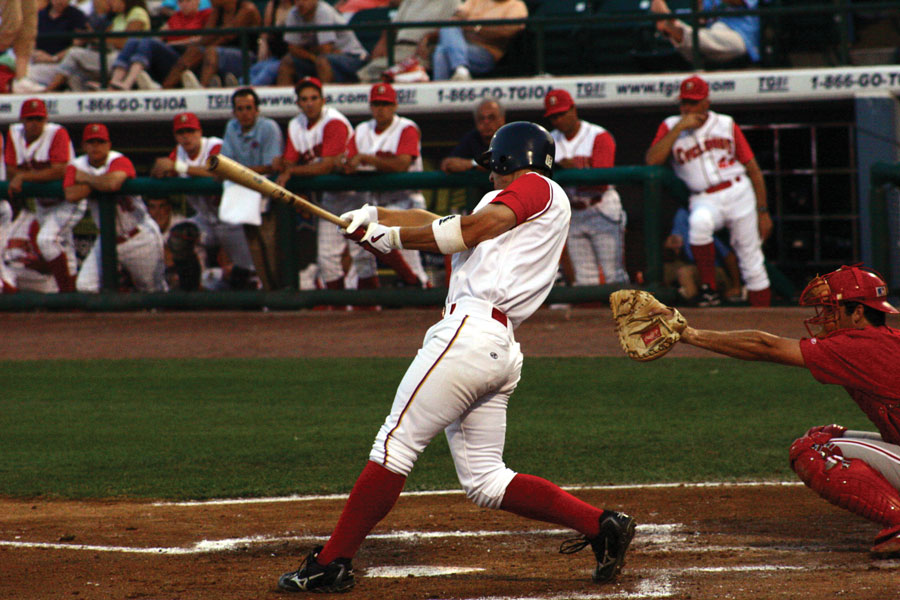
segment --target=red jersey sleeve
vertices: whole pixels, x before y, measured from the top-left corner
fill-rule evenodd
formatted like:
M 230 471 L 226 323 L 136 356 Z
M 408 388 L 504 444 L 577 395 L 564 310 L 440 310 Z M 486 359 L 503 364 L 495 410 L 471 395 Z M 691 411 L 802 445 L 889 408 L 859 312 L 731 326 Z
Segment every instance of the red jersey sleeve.
M 71 164 L 69 164 L 66 169 L 63 182 L 63 187 L 69 187 L 76 184 L 75 179 L 77 170 L 75 166 Z
M 353 157 L 359 153 L 356 144 L 355 139 L 355 135 L 351 135 L 351 136 L 347 144 L 347 157 L 348 159 Z
M 349 128 L 345 123 L 337 119 L 333 119 L 326 124 L 323 129 L 323 141 L 321 153 L 322 157 L 336 156 L 344 152 L 347 146 L 347 139 L 349 135 Z
M 220 143 L 217 143 L 211 147 L 209 152 L 209 156 L 214 156 L 220 154 L 222 146 L 222 142 L 218 142 Z
M 72 146 L 69 134 L 66 129 L 61 127 L 54 135 L 49 151 L 49 157 L 51 164 L 67 163 L 74 157 L 72 154 Z
M 651 144 L 652 146 L 659 142 L 669 131 L 669 129 L 665 122 L 661 123 Z
M 176 148 L 172 150 L 168 156 L 169 160 L 175 161 L 177 158 L 177 146 Z
M 861 390 L 892 398 L 900 397 L 900 366 L 897 358 L 900 354 L 900 331 L 886 327 L 868 327 L 864 329 L 842 330 L 824 338 L 808 338 L 801 340 L 800 347 L 806 365 L 815 379 L 821 383 L 841 385 L 851 389 Z
M 591 160 L 591 168 L 610 168 L 614 166 L 615 160 L 615 141 L 612 135 L 608 131 L 596 136 L 593 145 Z
M 418 129 L 411 125 L 405 128 L 401 134 L 397 149 L 397 155 L 409 155 L 415 157 L 419 156 L 419 150 L 420 134 Z
M 16 166 L 17 164 L 15 150 L 11 139 L 7 133 L 6 144 L 4 151 L 4 158 L 6 165 L 11 166 Z
M 131 160 L 124 156 L 120 156 L 113 160 L 109 165 L 108 172 L 118 171 L 125 172 L 128 177 L 132 178 L 136 177 L 136 172 Z
M 738 125 L 735 123 L 733 132 L 736 148 L 736 159 L 742 164 L 748 164 L 754 157 L 752 150 Z
M 547 180 L 534 173 L 529 173 L 517 179 L 493 199 L 491 203 L 501 203 L 509 207 L 515 213 L 518 225 L 528 220 L 533 216 L 545 210 L 552 200 L 552 190 Z
M 286 162 L 295 163 L 299 163 L 300 157 L 299 153 L 296 149 L 291 138 L 291 136 L 287 136 L 285 148 L 284 152 L 283 157 Z

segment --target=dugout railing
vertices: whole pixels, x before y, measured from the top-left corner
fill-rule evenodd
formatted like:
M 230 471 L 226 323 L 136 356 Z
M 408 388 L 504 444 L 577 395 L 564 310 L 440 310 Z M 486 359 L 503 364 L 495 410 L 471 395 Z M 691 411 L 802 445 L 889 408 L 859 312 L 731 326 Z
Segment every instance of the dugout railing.
M 148 309 L 253 309 L 290 310 L 325 305 L 437 306 L 444 304 L 446 287 L 419 289 L 386 287 L 372 290 L 298 290 L 299 255 L 295 237 L 291 233 L 295 216 L 292 208 L 277 202 L 271 206 L 277 216 L 279 248 L 282 256 L 280 289 L 269 291 L 173 291 L 158 293 L 119 292 L 118 288 L 114 196 L 99 194 L 99 201 L 102 272 L 102 290 L 99 294 L 22 292 L 0 295 L 0 310 L 73 309 L 100 311 Z M 561 185 L 635 184 L 642 188 L 644 256 L 646 266 L 644 288 L 659 294 L 664 301 L 675 302 L 675 291 L 662 286 L 663 204 L 667 195 L 682 199 L 687 196 L 684 186 L 668 168 L 634 166 L 605 169 L 564 170 L 553 175 Z M 450 175 L 437 171 L 419 173 L 377 174 L 356 176 L 332 175 L 290 180 L 287 187 L 298 193 L 329 190 L 362 190 L 480 188 L 490 187 L 487 173 L 475 171 Z M 127 180 L 121 192 L 153 197 L 187 194 L 221 194 L 221 183 L 212 179 L 170 178 L 158 179 L 141 177 Z M 555 286 L 547 303 L 572 303 L 604 301 L 621 285 Z M 47 184 L 24 183 L 22 196 L 62 196 L 62 185 L 56 182 Z M 0 197 L 7 198 L 8 183 L 0 181 Z
M 466 26 L 525 25 L 527 37 L 519 36 L 520 43 L 514 46 L 498 67 L 511 76 L 529 76 L 551 72 L 575 74 L 582 73 L 605 73 L 604 68 L 624 65 L 635 59 L 643 65 L 657 65 L 656 71 L 673 67 L 665 59 L 673 54 L 671 45 L 662 44 L 652 27 L 655 22 L 675 17 L 693 26 L 694 43 L 692 61 L 683 65 L 683 69 L 717 68 L 706 63 L 700 53 L 697 41 L 699 23 L 706 19 L 724 16 L 759 16 L 763 23 L 761 38 L 761 67 L 789 66 L 786 56 L 789 49 L 819 50 L 829 55 L 829 61 L 838 65 L 850 65 L 850 46 L 854 38 L 853 16 L 867 13 L 898 10 L 896 2 L 853 2 L 846 0 L 788 2 L 784 0 L 771 0 L 754 9 L 698 11 L 693 1 L 671 15 L 661 15 L 638 9 L 637 1 L 633 10 L 618 3 L 615 9 L 605 10 L 606 3 L 585 1 L 570 4 L 587 7 L 581 10 L 541 12 L 524 19 L 466 21 Z M 387 33 L 388 63 L 393 64 L 396 33 L 398 29 L 459 27 L 460 21 L 422 21 L 394 22 L 387 20 L 350 22 L 345 25 L 309 25 L 286 27 L 223 28 L 208 30 L 173 30 L 164 32 L 165 36 L 179 35 L 234 34 L 238 36 L 243 58 L 242 64 L 243 78 L 247 81 L 251 63 L 251 43 L 263 32 L 308 32 L 346 30 Z M 39 34 L 39 38 L 95 40 L 99 51 L 101 87 L 106 87 L 110 66 L 107 60 L 108 40 L 116 38 L 161 37 L 160 30 L 119 32 L 60 32 Z M 583 53 L 573 59 L 577 64 L 567 65 L 564 61 L 548 62 L 548 52 L 555 57 L 568 45 Z M 609 55 L 614 59 L 596 65 L 590 56 Z M 514 56 L 521 52 L 532 56 Z M 625 33 L 624 38 L 611 41 Z

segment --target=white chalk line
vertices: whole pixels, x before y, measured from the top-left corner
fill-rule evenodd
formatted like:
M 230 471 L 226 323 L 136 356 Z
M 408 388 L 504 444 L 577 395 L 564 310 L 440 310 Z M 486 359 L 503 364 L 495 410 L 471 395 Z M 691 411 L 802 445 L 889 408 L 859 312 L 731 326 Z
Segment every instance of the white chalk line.
M 681 482 L 642 484 L 636 484 L 573 486 L 561 486 L 564 490 L 573 491 L 609 491 L 630 490 L 683 488 L 735 488 L 758 487 L 784 487 L 801 486 L 803 482 L 795 481 L 748 481 L 746 482 Z M 219 499 L 171 502 L 155 502 L 152 506 L 193 506 L 301 502 L 339 500 L 346 500 L 350 494 L 330 494 L 328 495 L 294 495 L 278 497 L 244 498 Z M 413 497 L 443 495 L 463 495 L 463 490 L 428 490 L 420 491 L 402 492 L 401 497 Z

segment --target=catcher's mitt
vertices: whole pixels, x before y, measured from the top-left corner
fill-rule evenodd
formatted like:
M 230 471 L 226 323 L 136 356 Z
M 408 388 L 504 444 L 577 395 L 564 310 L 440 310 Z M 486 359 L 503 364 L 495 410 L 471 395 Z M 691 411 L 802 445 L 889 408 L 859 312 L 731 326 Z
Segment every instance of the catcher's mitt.
M 650 361 L 661 357 L 669 351 L 680 338 L 681 333 L 687 325 L 687 321 L 676 309 L 668 307 L 660 302 L 650 293 L 640 290 L 618 290 L 610 295 L 610 303 L 616 324 L 616 329 L 621 346 L 629 357 L 638 361 Z

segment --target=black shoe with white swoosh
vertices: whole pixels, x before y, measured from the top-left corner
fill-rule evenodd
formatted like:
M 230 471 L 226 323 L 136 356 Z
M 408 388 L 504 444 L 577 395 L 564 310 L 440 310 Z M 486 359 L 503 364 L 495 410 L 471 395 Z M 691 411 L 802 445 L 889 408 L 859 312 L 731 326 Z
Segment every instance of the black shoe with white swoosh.
M 325 566 L 320 565 L 316 559 L 323 547 L 318 545 L 303 561 L 297 570 L 283 574 L 279 579 L 278 585 L 281 590 L 292 592 L 332 593 L 348 592 L 355 584 L 351 560 L 344 558 L 335 559 Z

